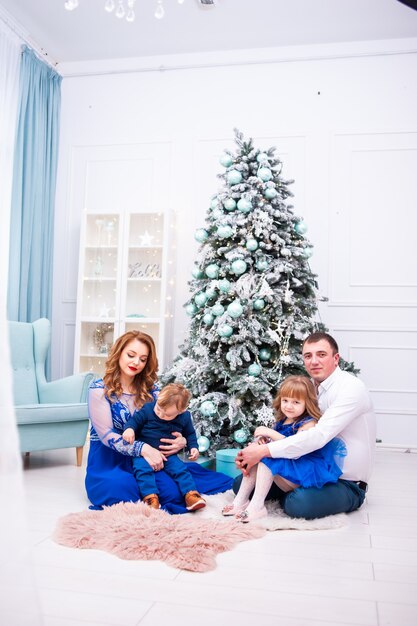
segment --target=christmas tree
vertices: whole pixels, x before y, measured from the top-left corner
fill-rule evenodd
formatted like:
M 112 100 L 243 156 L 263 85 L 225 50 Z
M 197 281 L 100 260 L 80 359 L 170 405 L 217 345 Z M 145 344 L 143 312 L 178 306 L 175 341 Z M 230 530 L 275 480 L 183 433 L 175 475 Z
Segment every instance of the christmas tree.
M 317 311 L 316 277 L 311 271 L 308 260 L 312 253 L 312 246 L 305 236 L 307 228 L 302 218 L 296 215 L 288 199 L 292 194 L 288 187 L 291 182 L 282 178 L 282 163 L 272 148 L 265 152 L 255 148 L 251 139 L 246 142 L 241 132 L 235 131 L 237 152 L 225 151 L 219 160 L 225 171 L 219 175 L 223 185 L 212 199 L 204 227 L 197 230 L 195 237 L 200 244 L 198 260 L 192 272 L 193 278 L 190 282 L 191 297 L 185 306 L 191 321 L 188 337 L 172 365 L 160 379 L 163 384 L 174 381 L 183 383 L 192 393 L 190 408 L 199 436 L 199 448 L 211 455 L 217 449 L 245 443 L 258 425 L 271 425 L 274 419 L 271 404 L 281 380 L 289 374 L 305 374 L 301 357 L 302 338 L 318 328 L 314 318 Z

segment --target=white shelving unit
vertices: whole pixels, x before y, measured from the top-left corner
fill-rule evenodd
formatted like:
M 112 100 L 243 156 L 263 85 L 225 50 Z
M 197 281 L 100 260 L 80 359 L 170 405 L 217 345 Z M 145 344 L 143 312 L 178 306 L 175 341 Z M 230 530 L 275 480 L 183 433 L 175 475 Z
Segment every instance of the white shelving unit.
M 80 241 L 79 280 L 78 287 L 74 367 L 75 372 L 92 371 L 99 375 L 103 374 L 108 351 L 115 339 L 126 331 L 136 329 L 148 333 L 155 341 L 160 368 L 164 367 L 166 327 L 170 320 L 172 296 L 169 292 L 167 276 L 169 261 L 171 219 L 167 213 L 157 212 L 120 212 L 109 213 L 85 212 Z

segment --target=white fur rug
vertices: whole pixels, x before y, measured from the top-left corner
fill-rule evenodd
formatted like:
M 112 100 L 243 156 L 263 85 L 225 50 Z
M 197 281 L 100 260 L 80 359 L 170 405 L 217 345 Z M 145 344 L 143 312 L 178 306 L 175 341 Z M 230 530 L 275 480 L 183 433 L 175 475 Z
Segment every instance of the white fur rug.
M 348 516 L 344 513 L 333 515 L 318 519 L 309 520 L 296 518 L 292 518 L 285 514 L 277 502 L 266 502 L 266 506 L 268 511 L 268 517 L 256 521 L 256 525 L 260 526 L 270 531 L 283 530 L 320 530 L 335 529 L 343 527 L 347 525 Z M 208 506 L 194 513 L 193 516 L 201 518 L 221 518 L 225 519 L 221 514 L 222 508 L 233 501 L 234 495 L 231 489 L 227 492 L 211 496 L 204 495 Z M 245 526 L 254 525 L 255 521 L 251 524 L 245 524 Z

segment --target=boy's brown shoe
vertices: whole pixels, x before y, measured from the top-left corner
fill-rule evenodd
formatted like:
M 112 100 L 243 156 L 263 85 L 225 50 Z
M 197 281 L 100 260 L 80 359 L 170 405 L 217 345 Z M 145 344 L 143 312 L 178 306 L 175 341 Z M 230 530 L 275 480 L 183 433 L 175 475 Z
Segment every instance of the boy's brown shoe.
M 160 504 L 159 499 L 157 494 L 149 494 L 143 498 L 143 502 L 152 508 L 156 509 L 160 509 Z
M 202 497 L 198 491 L 190 491 L 185 494 L 185 501 L 186 507 L 188 511 L 195 511 L 202 508 L 206 507 L 206 501 Z

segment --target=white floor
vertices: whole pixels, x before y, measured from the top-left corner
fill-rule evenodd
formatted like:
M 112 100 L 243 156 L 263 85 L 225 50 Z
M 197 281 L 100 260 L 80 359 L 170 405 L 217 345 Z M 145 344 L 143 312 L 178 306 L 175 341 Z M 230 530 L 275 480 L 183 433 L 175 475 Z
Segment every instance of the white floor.
M 282 531 L 270 533 L 262 539 L 241 543 L 233 550 L 217 557 L 218 567 L 210 573 L 198 574 L 174 569 L 160 562 L 127 562 L 102 552 L 64 548 L 52 542 L 51 537 L 57 518 L 67 513 L 83 510 L 88 506 L 83 485 L 85 467 L 75 467 L 75 450 L 67 450 L 33 454 L 23 476 L 27 497 L 29 533 L 42 616 L 45 626 L 77 626 L 87 624 L 126 626 L 153 626 L 163 623 L 173 626 L 191 623 L 201 626 L 231 624 L 242 626 L 291 626 L 370 625 L 417 626 L 417 454 L 380 449 L 367 501 L 360 511 L 349 515 L 349 526 L 342 529 L 321 531 Z

